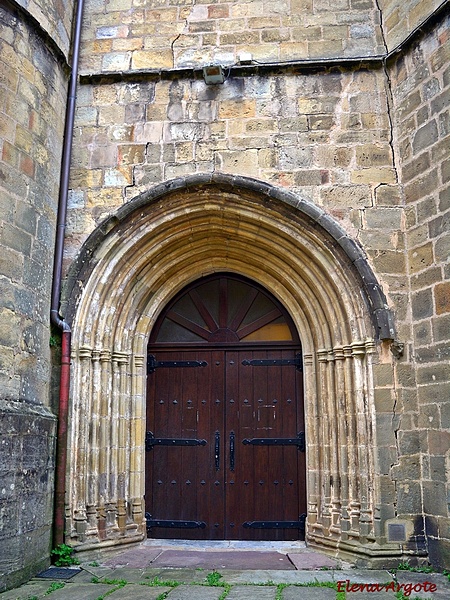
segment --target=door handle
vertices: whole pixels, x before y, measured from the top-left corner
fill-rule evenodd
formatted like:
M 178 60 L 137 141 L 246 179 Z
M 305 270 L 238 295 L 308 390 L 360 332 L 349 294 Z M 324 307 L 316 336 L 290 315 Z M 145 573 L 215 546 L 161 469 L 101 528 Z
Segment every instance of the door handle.
M 217 472 L 220 468 L 220 432 L 216 430 L 215 435 L 215 466 Z
M 235 466 L 235 435 L 234 431 L 231 431 L 230 434 L 230 471 L 234 472 Z

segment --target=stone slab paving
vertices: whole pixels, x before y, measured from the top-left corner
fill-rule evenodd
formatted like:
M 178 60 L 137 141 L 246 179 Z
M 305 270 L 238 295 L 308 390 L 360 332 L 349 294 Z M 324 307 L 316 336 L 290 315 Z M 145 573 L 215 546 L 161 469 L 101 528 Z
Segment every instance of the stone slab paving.
M 192 586 L 184 585 L 180 585 L 172 590 L 167 596 L 168 600 L 218 600 L 224 591 L 222 587 L 208 587 L 196 586 L 194 589 Z
M 74 582 L 62 582 L 58 581 L 57 583 L 65 583 L 63 588 L 51 591 L 52 580 L 32 580 L 31 582 L 16 589 L 5 592 L 0 595 L 1 600 L 30 600 L 31 598 L 41 600 L 96 600 L 104 594 L 110 591 L 115 586 L 100 584 L 89 584 Z
M 450 582 L 447 577 L 437 573 L 417 573 L 405 571 L 398 571 L 396 577 L 399 584 L 409 584 L 414 585 L 409 598 L 415 598 L 416 596 L 422 599 L 443 600 L 450 600 Z M 430 591 L 430 585 L 425 585 L 425 583 L 431 584 L 437 588 L 433 591 Z M 419 592 L 419 587 L 421 588 Z
M 251 570 L 270 569 L 280 569 L 293 570 L 295 567 L 286 555 L 278 552 L 238 551 L 189 551 L 165 550 L 153 561 L 152 565 L 162 567 L 187 567 L 211 569 L 247 569 Z
M 338 560 L 332 558 L 325 555 L 321 555 L 316 552 L 306 551 L 302 551 L 297 553 L 289 552 L 287 555 L 289 559 L 298 570 L 307 569 L 334 568 L 338 568 L 340 564 Z
M 32 580 L 32 581 L 15 589 L 0 593 L 0 600 L 27 600 L 31 597 L 36 596 L 39 598 L 44 597 L 45 592 L 47 591 L 51 582 L 47 581 L 38 580 Z
M 281 596 L 282 600 L 336 600 L 336 591 L 330 588 L 320 587 L 312 587 L 308 588 L 302 587 L 296 587 L 294 586 L 283 589 Z
M 104 561 L 103 560 L 103 565 L 115 568 L 120 566 L 124 567 L 139 568 L 144 568 L 149 566 L 164 551 L 160 548 L 151 548 L 141 545 L 141 546 L 124 551 L 119 554 Z
M 237 585 L 232 587 L 225 600 L 274 600 L 277 589 L 275 586 L 255 586 Z
M 170 592 L 171 588 L 159 586 L 155 587 L 149 587 L 142 585 L 136 585 L 130 584 L 108 596 L 105 600 L 122 600 L 157 600 L 163 593 Z M 46 600 L 51 600 L 51 598 L 47 598 Z M 196 599 L 192 597 L 192 600 Z
M 84 583 L 80 584 L 73 582 L 67 582 L 63 589 L 57 589 L 47 596 L 38 596 L 39 600 L 97 600 L 105 594 L 118 587 L 113 585 L 95 584 L 92 583 L 88 584 Z M 105 596 L 108 598 L 111 596 Z
M 226 569 L 221 571 L 220 582 L 231 585 L 227 600 L 276 600 L 278 583 L 288 584 L 281 592 L 281 600 L 336 600 L 336 591 L 328 587 L 308 587 L 304 584 L 335 583 L 345 592 L 345 600 L 396 600 L 395 590 L 381 591 L 371 591 L 370 586 L 396 583 L 403 584 L 408 600 L 450 600 L 450 583 L 444 575 L 433 573 L 429 574 L 404 571 L 393 574 L 385 570 L 287 570 L 242 570 Z M 121 566 L 116 568 L 87 565 L 71 579 L 56 581 L 64 584 L 64 588 L 52 590 L 52 580 L 36 578 L 19 588 L 0 594 L 0 600 L 98 600 L 102 598 L 114 600 L 155 600 L 165 593 L 168 600 L 218 600 L 224 591 L 224 587 L 206 585 L 209 570 L 201 568 L 145 568 L 133 569 Z M 121 580 L 128 582 L 122 588 L 117 584 Z M 177 587 L 165 582 L 182 582 Z M 365 586 L 362 592 L 356 585 Z M 431 584 L 437 587 L 429 592 Z
M 174 569 L 168 568 L 164 569 L 160 568 L 148 568 L 143 571 L 143 578 L 148 581 L 156 577 L 161 581 L 176 581 L 186 583 L 204 583 L 207 575 L 209 571 L 202 568 L 191 569 Z
M 364 592 L 346 593 L 346 600 L 395 600 L 398 598 L 394 592 L 389 591 L 387 592 Z
M 266 570 L 249 571 L 227 570 L 223 572 L 225 582 L 232 584 L 245 584 L 249 583 L 264 584 L 268 582 L 273 582 L 274 584 L 285 583 L 295 584 L 321 582 L 333 582 L 333 571 L 298 571 L 294 570 L 290 571 Z

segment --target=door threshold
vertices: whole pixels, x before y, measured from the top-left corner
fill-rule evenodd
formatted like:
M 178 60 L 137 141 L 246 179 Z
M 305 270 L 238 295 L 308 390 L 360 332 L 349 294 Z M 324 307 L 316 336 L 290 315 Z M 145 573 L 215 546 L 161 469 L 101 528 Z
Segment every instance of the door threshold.
M 170 539 L 148 539 L 143 542 L 144 546 L 152 547 L 177 549 L 186 550 L 195 550 L 199 551 L 215 549 L 222 551 L 232 550 L 235 551 L 276 551 L 286 553 L 306 549 L 306 545 L 304 541 L 263 541 L 241 540 L 192 540 Z

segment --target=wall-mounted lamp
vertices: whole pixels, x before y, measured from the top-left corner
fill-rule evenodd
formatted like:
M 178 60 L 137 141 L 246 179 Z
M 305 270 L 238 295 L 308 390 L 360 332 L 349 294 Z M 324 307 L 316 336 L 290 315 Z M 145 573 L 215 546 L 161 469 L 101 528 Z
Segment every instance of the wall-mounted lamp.
M 215 84 L 223 84 L 225 79 L 224 72 L 222 66 L 218 65 L 212 65 L 203 67 L 203 76 L 205 83 L 210 85 Z

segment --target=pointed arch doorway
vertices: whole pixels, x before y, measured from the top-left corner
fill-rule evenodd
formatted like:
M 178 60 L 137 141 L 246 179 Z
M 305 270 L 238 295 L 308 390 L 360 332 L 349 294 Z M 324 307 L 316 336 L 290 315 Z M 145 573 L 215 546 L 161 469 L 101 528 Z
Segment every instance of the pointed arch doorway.
M 249 280 L 226 272 L 198 280 L 180 292 L 168 305 L 155 324 L 149 341 L 147 367 L 146 498 L 147 535 L 158 538 L 270 540 L 304 539 L 304 525 L 306 513 L 306 493 L 303 388 L 301 347 L 296 329 L 287 311 L 265 290 Z

